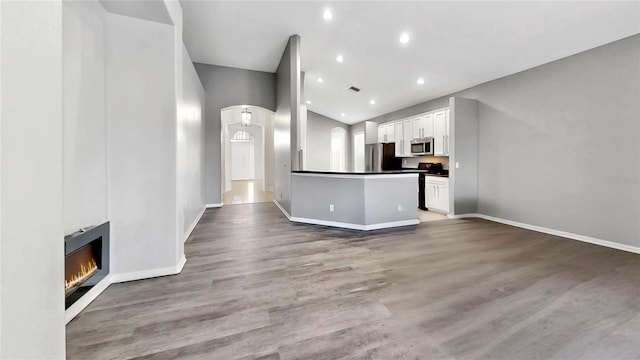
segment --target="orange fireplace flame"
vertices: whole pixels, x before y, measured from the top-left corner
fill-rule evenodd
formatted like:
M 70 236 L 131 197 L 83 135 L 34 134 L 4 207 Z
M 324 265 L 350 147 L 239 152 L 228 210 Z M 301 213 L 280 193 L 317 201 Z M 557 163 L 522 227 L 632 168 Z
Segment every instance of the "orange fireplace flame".
M 86 264 L 80 264 L 80 271 L 70 277 L 70 279 L 65 279 L 65 291 L 72 289 L 78 285 L 98 271 L 98 267 L 97 264 L 93 258 L 90 258 Z

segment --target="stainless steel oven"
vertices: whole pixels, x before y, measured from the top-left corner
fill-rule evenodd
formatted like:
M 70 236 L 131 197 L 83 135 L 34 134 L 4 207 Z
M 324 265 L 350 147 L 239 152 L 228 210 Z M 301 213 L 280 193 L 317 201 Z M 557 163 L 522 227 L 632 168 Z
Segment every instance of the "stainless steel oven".
M 433 146 L 433 137 L 428 137 L 424 138 L 419 138 L 411 140 L 411 154 L 416 156 L 429 155 L 433 155 L 434 151 Z

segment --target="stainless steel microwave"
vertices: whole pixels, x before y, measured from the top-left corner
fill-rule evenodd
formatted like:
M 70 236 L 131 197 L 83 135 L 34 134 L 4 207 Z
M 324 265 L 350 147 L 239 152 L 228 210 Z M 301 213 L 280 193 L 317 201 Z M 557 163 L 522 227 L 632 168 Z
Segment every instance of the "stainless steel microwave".
M 419 138 L 411 140 L 411 154 L 416 156 L 429 155 L 434 155 L 433 141 L 433 137 L 427 137 L 425 138 Z

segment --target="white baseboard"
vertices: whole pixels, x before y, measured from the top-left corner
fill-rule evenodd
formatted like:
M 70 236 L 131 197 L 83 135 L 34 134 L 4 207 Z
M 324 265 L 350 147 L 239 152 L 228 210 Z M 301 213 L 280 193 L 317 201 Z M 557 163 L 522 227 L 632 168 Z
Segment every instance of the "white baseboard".
M 111 274 L 111 283 L 118 283 L 139 280 L 151 278 L 177 274 L 181 272 L 186 262 L 186 257 L 183 255 L 181 259 L 176 266 L 173 266 L 142 271 L 125 273 L 115 274 Z
M 109 274 L 102 280 L 65 311 L 65 324 L 69 323 L 74 318 L 112 284 L 124 282 L 177 274 L 182 271 L 186 263 L 186 258 L 184 254 L 178 263 L 175 267 L 169 267 L 144 271 L 119 274 Z
M 198 224 L 206 209 L 206 207 L 205 207 L 201 209 L 201 210 L 194 221 L 189 228 L 185 234 L 183 242 L 186 242 L 197 225 Z
M 513 226 L 535 231 L 548 234 L 580 241 L 593 244 L 630 252 L 640 254 L 640 247 L 623 244 L 573 233 L 543 227 L 514 221 L 477 213 L 470 214 L 448 215 L 449 218 L 457 219 L 464 218 L 480 218 L 491 221 Z
M 275 204 L 287 218 L 287 219 L 291 221 L 291 217 L 290 215 L 279 202 L 275 199 L 273 199 L 273 201 Z
M 406 220 L 400 221 L 391 222 L 363 225 L 365 224 L 358 224 L 338 222 L 324 220 L 304 218 L 294 217 L 290 217 L 290 221 L 294 222 L 318 225 L 329 226 L 343 228 L 366 231 L 373 230 L 403 226 L 416 225 L 421 222 L 417 219 Z
M 112 275 L 108 275 L 99 282 L 65 311 L 65 324 L 68 324 L 72 320 L 104 291 L 112 283 L 110 277 Z
M 183 255 L 180 260 L 176 267 L 176 272 L 175 274 L 181 273 L 186 263 L 186 257 L 183 253 Z
M 223 204 L 221 203 L 213 203 L 211 204 L 206 204 L 206 208 L 219 208 L 223 206 Z

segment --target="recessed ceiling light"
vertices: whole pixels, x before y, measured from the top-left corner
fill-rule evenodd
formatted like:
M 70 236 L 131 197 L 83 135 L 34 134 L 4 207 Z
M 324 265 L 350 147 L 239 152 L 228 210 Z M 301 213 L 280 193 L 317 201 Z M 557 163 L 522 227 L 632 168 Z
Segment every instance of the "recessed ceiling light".
M 323 19 L 327 21 L 331 20 L 333 17 L 333 16 L 332 12 L 328 9 L 324 11 L 323 15 Z
M 344 62 L 342 61 L 344 60 L 342 55 L 338 55 L 336 58 L 336 61 L 340 63 Z
M 322 83 L 324 82 L 323 78 L 319 77 L 317 78 L 317 82 Z
M 424 79 L 423 78 L 419 78 L 417 81 L 417 84 L 421 85 L 425 83 Z
M 307 100 L 306 103 L 310 105 L 311 103 L 311 101 Z
M 343 113 L 339 114 L 343 117 L 345 116 L 345 113 Z
M 399 41 L 404 44 L 408 43 L 410 39 L 409 34 L 405 32 L 406 33 L 402 33 L 400 38 Z
M 374 100 L 370 100 L 370 102 L 368 102 L 372 105 L 375 105 L 376 101 Z

